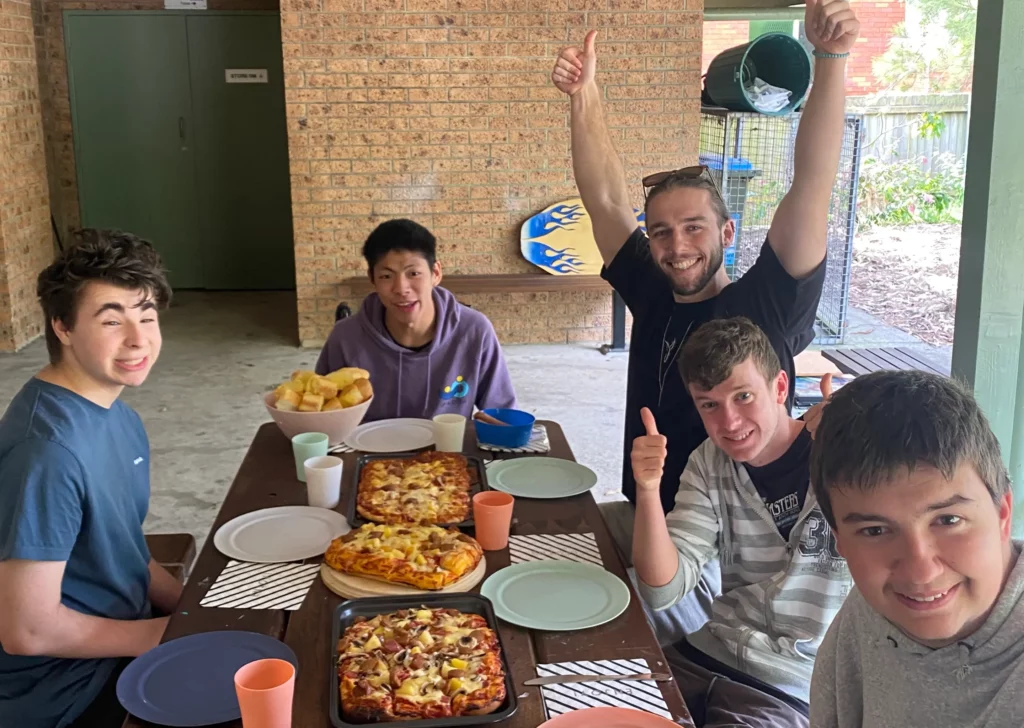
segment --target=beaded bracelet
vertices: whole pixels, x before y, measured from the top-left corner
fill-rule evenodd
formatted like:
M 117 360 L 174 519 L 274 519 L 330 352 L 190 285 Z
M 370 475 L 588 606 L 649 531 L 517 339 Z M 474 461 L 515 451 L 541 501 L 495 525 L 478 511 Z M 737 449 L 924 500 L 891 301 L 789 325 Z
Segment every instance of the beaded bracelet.
M 814 50 L 812 54 L 814 57 L 826 59 L 835 59 L 846 58 L 850 56 L 849 52 L 838 54 L 825 52 Z

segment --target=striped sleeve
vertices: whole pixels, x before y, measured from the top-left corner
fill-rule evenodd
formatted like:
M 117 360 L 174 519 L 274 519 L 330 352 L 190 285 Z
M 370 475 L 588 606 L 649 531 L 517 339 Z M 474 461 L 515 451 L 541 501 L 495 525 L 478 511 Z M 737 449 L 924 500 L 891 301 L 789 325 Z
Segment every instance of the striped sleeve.
M 653 610 L 658 611 L 670 608 L 676 604 L 697 585 L 702 570 L 707 562 L 718 557 L 720 524 L 709 490 L 710 486 L 704 454 L 707 450 L 704 446 L 697 448 L 691 455 L 681 477 L 675 507 L 666 518 L 669 534 L 678 551 L 678 563 L 676 573 L 671 581 L 661 587 L 653 587 L 638 579 L 640 595 Z

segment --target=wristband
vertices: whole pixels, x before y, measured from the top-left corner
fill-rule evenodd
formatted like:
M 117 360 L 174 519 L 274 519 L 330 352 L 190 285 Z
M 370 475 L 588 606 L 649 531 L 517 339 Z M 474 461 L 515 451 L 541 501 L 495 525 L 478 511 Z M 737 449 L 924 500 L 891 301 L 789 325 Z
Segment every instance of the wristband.
M 846 58 L 850 56 L 849 52 L 838 54 L 825 52 L 814 50 L 812 54 L 815 58 L 832 59 L 837 59 Z

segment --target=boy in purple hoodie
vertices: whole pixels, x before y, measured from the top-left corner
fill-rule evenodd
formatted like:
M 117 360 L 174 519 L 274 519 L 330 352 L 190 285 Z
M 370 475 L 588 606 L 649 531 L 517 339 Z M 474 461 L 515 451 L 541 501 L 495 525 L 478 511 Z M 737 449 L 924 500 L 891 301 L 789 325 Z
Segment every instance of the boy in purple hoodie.
M 430 418 L 438 414 L 455 413 L 471 417 L 475 408 L 515 408 L 516 400 L 511 381 L 493 326 L 484 315 L 459 303 L 450 292 L 439 286 L 442 278 L 441 264 L 436 260 L 436 237 L 423 226 L 410 220 L 398 219 L 381 223 L 368 237 L 362 250 L 375 291 L 366 297 L 359 312 L 336 323 L 317 361 L 315 371 L 322 375 L 343 367 L 359 367 L 370 371 L 375 396 L 364 421 L 403 417 Z

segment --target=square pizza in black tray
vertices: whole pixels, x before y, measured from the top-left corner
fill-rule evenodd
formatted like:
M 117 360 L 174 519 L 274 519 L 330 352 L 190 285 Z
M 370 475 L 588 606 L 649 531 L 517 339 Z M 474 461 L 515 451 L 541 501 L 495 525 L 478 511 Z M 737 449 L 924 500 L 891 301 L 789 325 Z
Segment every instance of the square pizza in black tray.
M 336 608 L 332 625 L 330 690 L 331 688 L 330 717 L 335 728 L 353 728 L 357 726 L 389 724 L 420 728 L 442 728 L 493 724 L 506 720 L 516 712 L 518 704 L 508 660 L 498 627 L 498 622 L 489 599 L 477 594 L 462 593 L 452 594 L 425 594 L 415 596 L 393 596 L 357 599 L 344 602 Z M 344 632 L 357 617 L 372 618 L 404 609 L 417 609 L 421 607 L 455 609 L 463 613 L 480 615 L 486 619 L 488 626 L 496 633 L 501 653 L 501 662 L 505 677 L 505 698 L 497 710 L 490 714 L 415 720 L 396 720 L 383 723 L 359 724 L 347 722 L 342 718 L 338 666 L 337 645 Z
M 414 452 L 360 455 L 357 461 L 355 474 L 346 493 L 345 515 L 348 522 L 354 530 L 364 524 L 373 522 L 360 516 L 357 509 L 357 502 L 359 483 L 365 464 L 378 460 L 405 459 L 412 459 L 425 453 L 421 452 Z M 474 526 L 472 507 L 472 496 L 488 489 L 485 462 L 479 457 L 453 453 L 461 455 L 466 459 L 470 480 L 470 506 L 466 520 L 456 523 L 441 523 L 433 524 L 444 527 L 470 528 Z

